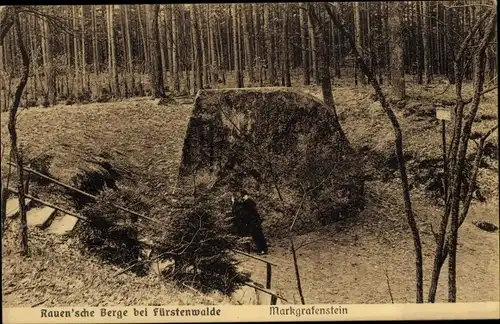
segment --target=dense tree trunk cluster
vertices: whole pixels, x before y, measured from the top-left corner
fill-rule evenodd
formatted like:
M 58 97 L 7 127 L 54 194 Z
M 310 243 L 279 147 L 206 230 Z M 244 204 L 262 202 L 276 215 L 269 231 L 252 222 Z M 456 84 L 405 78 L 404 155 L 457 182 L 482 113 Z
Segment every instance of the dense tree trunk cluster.
M 302 84 L 325 85 L 327 74 L 340 78 L 354 78 L 355 83 L 366 84 L 366 77 L 361 73 L 347 41 L 329 20 L 323 7 L 315 5 L 316 17 L 309 15 L 307 3 L 280 4 L 274 3 L 256 4 L 204 4 L 116 5 L 50 6 L 43 9 L 58 18 L 50 22 L 40 16 L 20 14 L 21 33 L 29 53 L 33 67 L 22 102 L 26 106 L 40 104 L 51 105 L 61 100 L 74 99 L 95 100 L 105 95 L 117 98 L 148 94 L 158 97 L 165 97 L 165 90 L 180 94 L 195 93 L 199 89 L 229 82 L 234 87 L 275 85 L 292 86 L 292 71 L 300 71 Z M 447 77 L 452 84 L 455 80 L 452 60 L 463 32 L 471 28 L 477 18 L 486 8 L 478 2 L 467 1 L 460 5 L 444 1 L 339 3 L 339 12 L 353 36 L 358 51 L 367 57 L 367 64 L 378 76 L 380 83 L 387 79 L 393 87 L 395 97 L 404 99 L 404 75 L 414 75 L 418 83 L 429 83 L 436 76 Z M 15 40 L 16 34 L 10 12 L 14 8 L 8 7 L 1 11 L 0 72 L 0 98 L 2 110 L 7 110 L 14 92 L 14 80 L 22 74 L 21 57 Z M 489 46 L 487 50 L 487 75 L 493 78 L 497 71 L 496 46 Z M 473 76 L 472 64 L 465 64 L 463 78 L 471 80 Z M 64 26 L 62 33 L 57 27 L 57 23 Z

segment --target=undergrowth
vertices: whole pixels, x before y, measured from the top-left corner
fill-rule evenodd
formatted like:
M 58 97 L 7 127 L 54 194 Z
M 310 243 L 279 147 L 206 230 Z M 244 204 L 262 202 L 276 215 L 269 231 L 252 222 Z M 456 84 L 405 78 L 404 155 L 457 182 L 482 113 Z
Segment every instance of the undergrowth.
M 239 273 L 237 269 L 237 261 L 231 253 L 237 244 L 237 237 L 231 234 L 231 225 L 227 219 L 214 214 L 214 210 L 208 204 L 198 203 L 194 208 L 175 215 L 167 222 L 167 229 L 164 236 L 157 244 L 155 249 L 158 256 L 162 255 L 161 260 L 170 260 L 174 262 L 173 267 L 165 269 L 163 275 L 170 278 L 179 285 L 186 283 L 204 292 L 217 291 L 227 294 L 234 292 L 237 287 L 248 280 L 248 275 Z
M 115 204 L 129 208 L 133 206 L 135 210 L 141 209 L 143 210 L 149 208 L 142 200 L 140 196 L 135 195 L 132 189 L 123 188 L 119 191 L 107 188 L 98 196 L 98 200 L 87 204 L 80 211 L 81 215 L 87 218 L 88 222 L 80 222 L 75 229 L 72 234 L 78 238 L 79 247 L 82 253 L 87 253 L 95 256 L 105 261 L 119 266 L 125 268 L 139 261 L 141 254 L 141 246 L 138 235 L 137 216 L 132 215 L 112 205 Z M 143 275 L 147 274 L 147 266 L 140 264 L 130 270 L 138 275 Z

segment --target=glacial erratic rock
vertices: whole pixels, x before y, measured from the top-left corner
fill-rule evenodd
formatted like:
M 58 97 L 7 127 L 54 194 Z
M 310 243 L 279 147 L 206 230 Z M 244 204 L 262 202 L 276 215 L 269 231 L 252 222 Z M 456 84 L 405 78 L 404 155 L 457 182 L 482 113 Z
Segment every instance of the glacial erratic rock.
M 352 150 L 343 132 L 326 105 L 314 97 L 290 88 L 248 88 L 242 89 L 200 90 L 195 99 L 194 108 L 188 126 L 179 173 L 179 184 L 184 187 L 195 186 L 201 191 L 205 190 L 215 197 L 219 197 L 225 193 L 242 188 L 246 189 L 256 202 L 264 221 L 263 226 L 265 232 L 277 235 L 287 232 L 297 213 L 294 229 L 301 232 L 356 214 L 363 205 L 363 179 L 360 161 Z M 228 209 L 230 204 L 228 196 Z

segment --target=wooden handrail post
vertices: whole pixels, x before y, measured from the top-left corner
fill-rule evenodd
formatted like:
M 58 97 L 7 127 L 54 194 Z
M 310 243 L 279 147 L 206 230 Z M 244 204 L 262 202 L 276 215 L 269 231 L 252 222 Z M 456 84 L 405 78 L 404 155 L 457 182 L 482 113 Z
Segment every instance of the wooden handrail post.
M 266 289 L 271 289 L 272 271 L 272 269 L 271 264 L 267 263 L 266 266 Z

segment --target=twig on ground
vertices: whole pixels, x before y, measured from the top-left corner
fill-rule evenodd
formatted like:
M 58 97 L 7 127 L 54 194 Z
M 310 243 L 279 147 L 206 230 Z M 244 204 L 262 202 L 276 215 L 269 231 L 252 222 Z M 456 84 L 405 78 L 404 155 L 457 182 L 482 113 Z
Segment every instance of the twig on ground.
M 48 301 L 50 299 L 48 298 L 47 298 L 43 300 L 42 301 L 35 304 L 30 307 L 33 308 L 38 306 Z
M 391 299 L 391 303 L 394 304 L 394 301 L 391 289 L 389 278 L 387 272 L 387 270 L 385 270 L 386 281 L 387 283 L 389 294 Z
M 21 290 L 25 290 L 25 289 L 29 290 L 36 289 L 49 286 L 52 287 L 56 285 L 54 284 L 46 284 L 44 285 L 38 285 L 27 287 L 21 287 L 15 288 L 9 291 L 3 293 L 4 296 L 12 294 L 14 292 Z
M 315 239 L 317 240 L 313 240 L 308 242 L 302 242 L 295 250 L 295 251 L 299 251 L 298 250 L 311 244 L 313 244 L 321 241 L 324 239 Z

